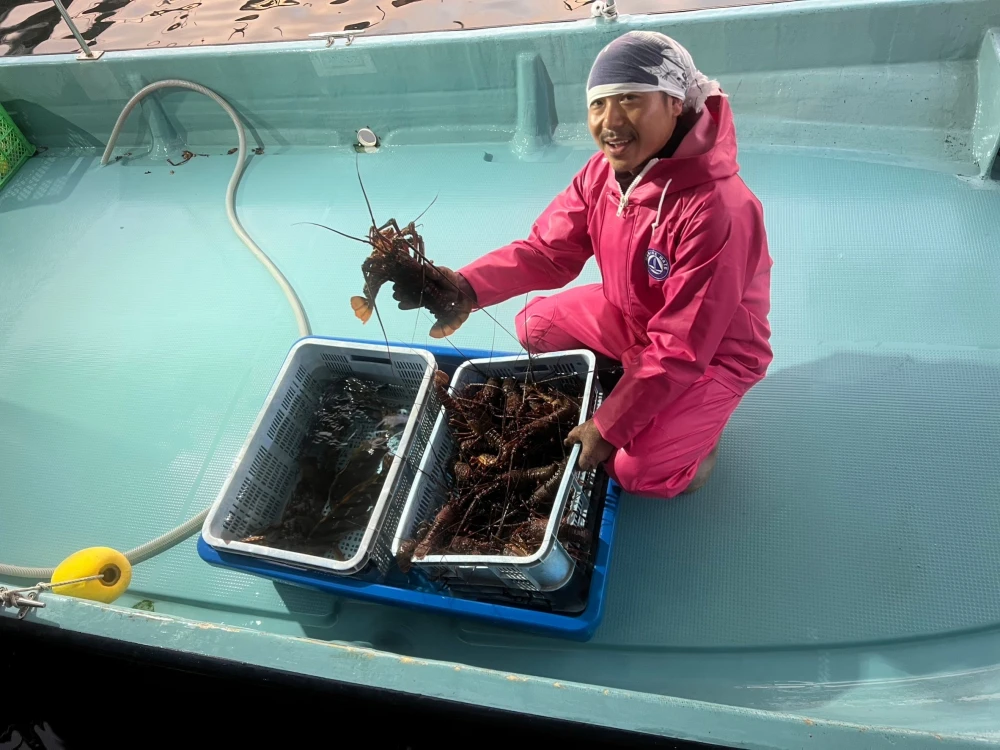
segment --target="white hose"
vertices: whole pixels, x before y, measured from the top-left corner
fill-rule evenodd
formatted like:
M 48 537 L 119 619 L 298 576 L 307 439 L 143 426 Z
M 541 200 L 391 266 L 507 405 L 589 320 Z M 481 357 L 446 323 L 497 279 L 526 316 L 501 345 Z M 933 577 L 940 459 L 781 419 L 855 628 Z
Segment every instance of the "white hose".
M 176 79 L 167 79 L 147 85 L 133 96 L 119 116 L 101 160 L 101 166 L 107 165 L 121 129 L 134 107 L 149 93 L 164 88 L 184 88 L 206 95 L 220 105 L 231 118 L 238 134 L 237 164 L 228 185 L 226 196 L 226 211 L 229 221 L 237 235 L 277 282 L 285 295 L 294 312 L 300 336 L 309 336 L 311 331 L 306 313 L 298 297 L 286 278 L 243 228 L 235 210 L 235 198 L 238 186 L 245 169 L 247 152 L 245 131 L 237 113 L 223 98 L 210 89 L 192 82 Z M 208 513 L 206 509 L 194 517 L 170 531 L 127 552 L 126 557 L 133 564 L 138 564 L 170 548 L 200 530 Z M 28 567 L 0 564 L 0 577 L 24 578 L 36 580 L 46 580 L 52 577 L 54 567 Z

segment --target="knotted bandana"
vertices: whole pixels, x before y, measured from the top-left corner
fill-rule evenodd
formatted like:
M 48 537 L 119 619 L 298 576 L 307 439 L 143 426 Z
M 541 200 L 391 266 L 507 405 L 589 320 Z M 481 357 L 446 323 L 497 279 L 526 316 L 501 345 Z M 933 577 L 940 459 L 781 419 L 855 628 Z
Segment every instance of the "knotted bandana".
M 591 69 L 587 84 L 587 98 L 588 106 L 596 99 L 614 95 L 660 91 L 683 101 L 685 110 L 700 112 L 707 98 L 714 95 L 723 95 L 718 82 L 709 79 L 697 69 L 689 52 L 676 41 L 660 33 L 644 31 L 632 31 L 614 40 L 599 53 Z

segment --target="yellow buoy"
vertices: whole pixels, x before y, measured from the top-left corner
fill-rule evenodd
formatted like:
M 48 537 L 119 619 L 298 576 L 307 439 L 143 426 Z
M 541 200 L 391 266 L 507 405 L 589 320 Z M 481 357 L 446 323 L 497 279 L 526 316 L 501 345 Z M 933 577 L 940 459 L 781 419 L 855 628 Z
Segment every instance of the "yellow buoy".
M 131 581 L 131 565 L 123 554 L 113 549 L 104 547 L 94 547 L 79 551 L 65 559 L 55 570 L 51 579 L 51 584 L 97 575 L 101 577 L 93 580 L 61 586 L 55 584 L 51 590 L 58 594 L 111 604 L 126 591 Z

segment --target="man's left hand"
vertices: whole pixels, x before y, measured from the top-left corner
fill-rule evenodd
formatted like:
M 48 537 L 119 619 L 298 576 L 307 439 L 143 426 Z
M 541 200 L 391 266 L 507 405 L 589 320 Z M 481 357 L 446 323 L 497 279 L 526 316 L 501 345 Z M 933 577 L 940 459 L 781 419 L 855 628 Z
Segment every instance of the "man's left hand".
M 583 424 L 579 425 L 570 432 L 566 439 L 566 445 L 580 443 L 582 447 L 578 465 L 582 470 L 590 470 L 609 459 L 615 450 L 614 446 L 603 438 L 592 418 Z

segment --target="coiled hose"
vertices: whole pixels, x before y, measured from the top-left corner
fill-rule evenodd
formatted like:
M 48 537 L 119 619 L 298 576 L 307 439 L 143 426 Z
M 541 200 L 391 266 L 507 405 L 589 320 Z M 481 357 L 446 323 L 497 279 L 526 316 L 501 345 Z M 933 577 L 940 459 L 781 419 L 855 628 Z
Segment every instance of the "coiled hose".
M 211 98 L 229 115 L 237 131 L 238 139 L 237 164 L 228 185 L 226 196 L 226 213 L 235 233 L 278 283 L 294 312 L 300 336 L 308 336 L 311 332 L 307 316 L 301 302 L 286 278 L 244 229 L 236 213 L 235 204 L 236 192 L 246 166 L 247 147 L 245 131 L 237 113 L 228 102 L 212 90 L 193 82 L 176 79 L 167 79 L 147 85 L 132 97 L 119 116 L 101 160 L 101 166 L 107 165 L 122 127 L 133 109 L 148 94 L 164 88 L 182 88 L 191 90 Z M 127 552 L 126 557 L 134 566 L 174 546 L 196 532 L 201 528 L 208 513 L 207 509 L 170 531 Z M 38 580 L 47 580 L 52 576 L 55 567 L 34 567 L 0 564 L 0 576 Z

